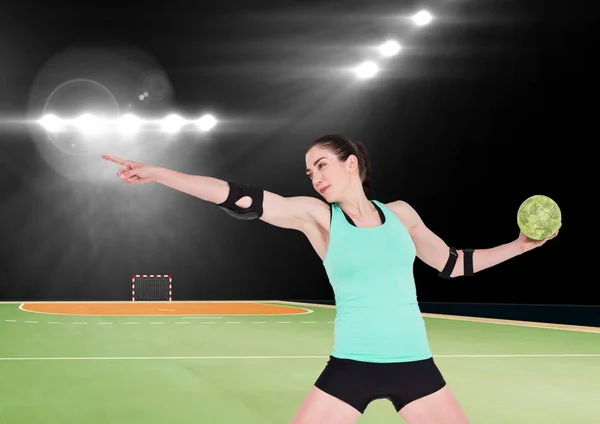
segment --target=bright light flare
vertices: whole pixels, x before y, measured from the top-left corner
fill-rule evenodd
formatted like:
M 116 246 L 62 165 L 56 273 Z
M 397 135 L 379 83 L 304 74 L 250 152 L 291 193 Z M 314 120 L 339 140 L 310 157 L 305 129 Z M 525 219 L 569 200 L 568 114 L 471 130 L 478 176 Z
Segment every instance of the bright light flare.
M 393 56 L 397 54 L 401 51 L 402 47 L 397 41 L 393 40 L 389 40 L 384 43 L 380 45 L 378 49 L 381 55 L 385 57 L 389 57 Z
M 186 120 L 180 116 L 176 114 L 169 115 L 161 121 L 161 128 L 163 132 L 170 133 L 174 133 L 178 131 L 186 124 Z
M 204 115 L 196 121 L 196 124 L 200 130 L 205 132 L 211 130 L 217 124 L 217 120 L 211 115 Z
M 412 19 L 416 26 L 423 26 L 428 24 L 433 20 L 432 16 L 429 12 L 425 10 L 422 10 L 413 15 Z
M 379 66 L 374 62 L 368 61 L 361 64 L 354 69 L 354 71 L 359 79 L 366 79 L 374 77 L 380 70 Z
M 120 133 L 125 134 L 133 134 L 137 132 L 140 128 L 143 122 L 141 119 L 132 114 L 127 114 L 120 117 L 117 123 L 117 128 Z
M 171 114 L 161 119 L 144 119 L 133 114 L 128 113 L 113 120 L 97 116 L 90 113 L 84 113 L 75 118 L 61 118 L 51 114 L 47 114 L 38 119 L 37 123 L 43 127 L 46 131 L 55 133 L 69 129 L 75 129 L 84 134 L 90 135 L 95 134 L 105 134 L 113 131 L 125 135 L 130 135 L 139 132 L 142 127 L 149 126 L 151 130 L 156 128 L 165 133 L 175 133 L 179 131 L 188 124 L 193 124 L 200 132 L 208 132 L 218 124 L 218 120 L 211 114 L 205 114 L 198 118 L 190 119 L 189 120 L 177 114 Z
M 44 127 L 47 131 L 52 132 L 57 132 L 61 130 L 65 125 L 65 121 L 52 114 L 48 114 L 43 116 L 42 118 L 38 120 L 38 123 Z
M 75 127 L 79 129 L 79 131 L 85 134 L 97 134 L 103 131 L 103 120 L 89 113 L 85 113 L 80 116 L 74 120 Z

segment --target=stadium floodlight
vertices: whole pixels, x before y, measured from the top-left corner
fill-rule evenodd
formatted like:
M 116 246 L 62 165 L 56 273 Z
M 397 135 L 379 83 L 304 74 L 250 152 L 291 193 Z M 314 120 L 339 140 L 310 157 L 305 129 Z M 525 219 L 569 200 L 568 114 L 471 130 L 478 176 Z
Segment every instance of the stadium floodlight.
M 47 114 L 37 121 L 45 129 L 50 132 L 56 132 L 61 130 L 65 124 L 65 121 L 52 114 Z
M 374 77 L 380 70 L 379 66 L 375 62 L 371 61 L 366 61 L 361 64 L 354 69 L 354 71 L 359 79 L 366 79 Z
M 161 124 L 161 128 L 163 132 L 170 133 L 174 133 L 180 130 L 187 122 L 180 116 L 176 114 L 171 114 L 162 120 Z
M 139 118 L 132 114 L 125 114 L 119 118 L 117 124 L 117 128 L 120 133 L 127 134 L 132 134 L 138 131 L 142 124 L 142 120 Z
M 379 46 L 378 49 L 381 55 L 385 57 L 390 57 L 395 55 L 399 53 L 402 48 L 402 47 L 397 41 L 393 40 L 389 40 Z
M 103 127 L 103 121 L 95 115 L 89 113 L 85 113 L 75 119 L 74 124 L 79 130 L 81 132 L 85 134 L 97 134 L 102 131 Z
M 429 24 L 432 20 L 432 16 L 429 12 L 425 10 L 421 10 L 414 15 L 412 17 L 413 22 L 418 26 L 423 26 Z
M 212 129 L 217 123 L 217 120 L 213 117 L 215 116 L 209 115 L 207 114 L 198 119 L 195 123 L 201 131 L 208 131 Z

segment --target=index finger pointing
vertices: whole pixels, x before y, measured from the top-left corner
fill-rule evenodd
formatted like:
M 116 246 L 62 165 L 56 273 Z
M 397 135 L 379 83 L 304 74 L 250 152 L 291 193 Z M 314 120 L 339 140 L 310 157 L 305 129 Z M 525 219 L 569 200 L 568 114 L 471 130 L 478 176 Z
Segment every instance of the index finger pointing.
M 125 164 L 125 160 L 107 155 L 102 155 L 102 158 L 106 160 L 111 161 L 120 165 L 124 165 Z

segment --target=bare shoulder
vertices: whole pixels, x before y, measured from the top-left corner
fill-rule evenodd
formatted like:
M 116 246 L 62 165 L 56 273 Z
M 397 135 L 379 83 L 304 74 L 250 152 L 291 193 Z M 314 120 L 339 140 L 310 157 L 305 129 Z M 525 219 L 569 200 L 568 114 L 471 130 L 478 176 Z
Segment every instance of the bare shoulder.
M 408 229 L 412 229 L 419 224 L 421 220 L 417 212 L 408 202 L 401 200 L 396 200 L 385 204 L 404 224 Z

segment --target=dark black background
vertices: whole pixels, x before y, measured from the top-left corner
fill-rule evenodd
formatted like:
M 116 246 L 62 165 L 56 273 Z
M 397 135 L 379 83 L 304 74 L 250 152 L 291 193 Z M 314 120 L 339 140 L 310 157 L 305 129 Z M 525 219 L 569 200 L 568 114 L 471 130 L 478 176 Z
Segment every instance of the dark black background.
M 593 14 L 568 1 L 441 1 L 437 2 L 267 1 L 244 2 L 78 3 L 38 4 L 21 0 L 4 7 L 0 21 L 0 111 L 4 117 L 27 117 L 36 101 L 32 89 L 56 54 L 75 58 L 82 51 L 138 51 L 167 74 L 174 93 L 167 106 L 183 111 L 214 110 L 224 121 L 208 136 L 181 135 L 181 141 L 140 142 L 134 150 L 116 145 L 108 153 L 188 172 L 257 185 L 283 195 L 315 195 L 304 173 L 304 149 L 311 140 L 326 133 L 343 133 L 366 144 L 372 156 L 375 177 L 371 197 L 383 201 L 406 200 L 417 210 L 428 226 L 449 244 L 459 247 L 489 248 L 517 238 L 516 212 L 521 202 L 532 194 L 546 194 L 559 202 L 564 218 L 560 235 L 542 247 L 469 278 L 441 280 L 436 271 L 417 261 L 415 271 L 420 301 L 437 302 L 531 303 L 597 305 L 593 262 L 581 259 L 587 244 L 594 245 L 594 180 L 583 176 L 596 142 L 593 58 L 597 51 L 592 35 Z M 126 187 L 113 175 L 117 168 L 95 156 L 71 157 L 51 148 L 54 167 L 42 155 L 39 144 L 26 126 L 4 123 L 0 145 L 0 300 L 128 300 L 131 273 L 169 273 L 174 277 L 174 300 L 253 299 L 331 300 L 333 296 L 321 263 L 300 233 L 230 218 L 213 205 L 156 184 Z M 336 74 L 335 68 L 351 65 L 365 57 L 368 46 L 394 35 L 406 46 L 401 55 L 386 62 L 387 69 L 373 81 L 355 82 L 351 76 Z M 437 17 L 429 27 L 413 29 L 404 17 L 425 6 Z M 135 86 L 122 102 L 136 103 Z M 110 79 L 111 63 L 103 63 L 103 76 Z M 78 75 L 73 69 L 61 69 L 67 75 Z M 160 106 L 145 112 L 162 113 Z

